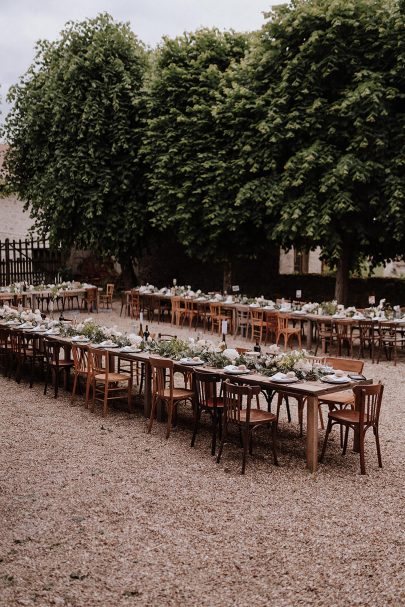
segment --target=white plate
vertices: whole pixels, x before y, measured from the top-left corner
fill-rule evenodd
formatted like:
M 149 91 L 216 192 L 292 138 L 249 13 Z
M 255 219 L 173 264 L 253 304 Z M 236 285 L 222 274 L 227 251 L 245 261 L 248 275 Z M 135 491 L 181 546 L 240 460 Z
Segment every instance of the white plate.
M 139 353 L 143 351 L 139 348 L 135 348 L 125 347 L 126 346 L 122 347 L 120 351 L 123 353 Z
M 341 384 L 350 383 L 350 378 L 346 377 L 337 378 L 333 376 L 325 376 L 321 378 L 321 381 L 325 383 L 336 384 Z
M 46 328 L 42 327 L 36 327 L 35 330 L 37 332 L 46 332 L 47 330 Z
M 90 340 L 86 338 L 87 339 L 83 339 L 79 340 L 75 339 L 72 338 L 72 342 L 75 343 L 80 344 L 89 343 L 90 341 Z
M 184 358 L 179 360 L 179 363 L 183 365 L 194 366 L 203 365 L 204 363 L 204 361 L 200 360 L 195 360 L 187 358 Z
M 98 344 L 93 344 L 93 347 L 96 348 L 107 349 L 116 348 L 120 347 L 116 344 L 104 344 L 103 342 Z
M 227 366 L 223 369 L 225 373 L 239 375 L 245 374 L 249 374 L 251 370 L 247 369 L 241 370 L 236 368 L 233 366 Z
M 295 383 L 299 381 L 299 378 L 295 377 L 296 378 L 275 379 L 272 378 L 274 377 L 269 377 L 269 378 L 272 382 L 284 384 Z

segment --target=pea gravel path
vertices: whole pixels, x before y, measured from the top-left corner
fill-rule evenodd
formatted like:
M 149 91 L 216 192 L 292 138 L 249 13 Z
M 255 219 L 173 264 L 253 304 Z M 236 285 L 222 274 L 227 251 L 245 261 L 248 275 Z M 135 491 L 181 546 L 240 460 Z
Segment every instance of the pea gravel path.
M 180 413 L 178 427 L 166 442 L 162 424 L 156 424 L 151 435 L 145 434 L 145 422 L 140 412 L 130 417 L 125 411 L 113 411 L 106 420 L 84 408 L 81 400 L 73 408 L 64 392 L 57 400 L 43 395 L 40 383 L 30 390 L 26 383 L 0 378 L 0 607 L 56 605 L 74 607 L 156 606 L 327 606 L 397 606 L 405 604 L 404 547 L 404 435 L 405 365 L 366 365 L 367 376 L 385 380 L 386 388 L 381 423 L 383 470 L 378 469 L 372 435 L 367 439 L 367 476 L 360 477 L 358 456 L 350 452 L 344 459 L 340 455 L 337 432 L 330 444 L 325 463 L 314 477 L 306 473 L 294 406 L 293 424 L 281 423 L 279 468 L 273 467 L 264 434 L 259 440 L 244 477 L 239 476 L 240 453 L 236 443 L 226 446 L 220 466 L 210 456 L 209 425 L 201 429 L 195 449 L 190 449 L 191 415 L 186 407 Z

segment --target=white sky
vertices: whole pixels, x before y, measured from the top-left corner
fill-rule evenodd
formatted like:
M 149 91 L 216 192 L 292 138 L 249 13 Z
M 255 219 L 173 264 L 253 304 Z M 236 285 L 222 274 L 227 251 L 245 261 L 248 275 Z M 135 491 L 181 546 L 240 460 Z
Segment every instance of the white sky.
M 5 99 L 9 85 L 16 83 L 32 62 L 35 44 L 38 39 L 55 40 L 67 21 L 76 21 L 95 16 L 101 12 L 108 12 L 118 21 L 129 21 L 134 32 L 143 42 L 152 46 L 158 43 L 164 34 L 173 37 L 187 31 L 192 31 L 200 27 L 214 27 L 244 31 L 259 29 L 264 22 L 262 13 L 269 10 L 272 5 L 284 3 L 288 0 L 0 0 L 0 94 L 2 103 L 0 121 L 1 123 L 7 110 Z

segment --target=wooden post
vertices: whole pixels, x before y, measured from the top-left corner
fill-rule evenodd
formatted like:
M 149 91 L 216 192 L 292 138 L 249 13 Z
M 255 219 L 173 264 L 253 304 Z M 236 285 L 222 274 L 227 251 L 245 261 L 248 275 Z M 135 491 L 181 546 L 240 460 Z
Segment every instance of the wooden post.
M 5 281 L 7 286 L 11 283 L 10 276 L 10 259 L 9 244 L 9 240 L 10 239 L 6 238 L 5 243 Z

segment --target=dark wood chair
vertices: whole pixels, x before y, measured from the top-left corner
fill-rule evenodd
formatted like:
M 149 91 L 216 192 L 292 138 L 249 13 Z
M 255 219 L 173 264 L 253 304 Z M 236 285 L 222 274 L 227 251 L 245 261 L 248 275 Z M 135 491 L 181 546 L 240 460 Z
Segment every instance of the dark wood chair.
M 64 386 L 65 391 L 68 386 L 70 371 L 74 364 L 72 359 L 66 358 L 66 354 L 65 350 L 61 344 L 55 341 L 44 338 L 43 343 L 44 347 L 45 365 L 45 379 L 44 394 L 46 394 L 48 386 L 50 380 L 53 381 L 54 389 L 54 396 L 56 399 L 58 395 L 60 374 L 63 374 Z M 61 350 L 63 353 L 63 357 L 61 357 Z
M 104 307 L 106 309 L 112 309 L 113 298 L 114 290 L 115 286 L 114 283 L 107 283 L 106 288 L 106 292 L 101 294 L 100 295 L 100 306 Z
M 96 311 L 98 314 L 98 300 L 97 302 L 98 288 L 88 288 L 81 302 L 81 311 L 85 311 L 90 313 Z
M 195 397 L 194 411 L 195 421 L 193 434 L 190 447 L 194 447 L 202 412 L 207 413 L 211 416 L 212 428 L 211 455 L 215 455 L 217 433 L 221 439 L 222 434 L 222 413 L 224 405 L 223 399 L 221 395 L 222 380 L 221 376 L 202 370 L 194 370 L 194 384 L 196 399 Z
M 328 438 L 333 425 L 339 425 L 345 429 L 345 435 L 342 455 L 345 455 L 347 449 L 348 435 L 349 429 L 353 429 L 355 436 L 355 444 L 357 441 L 360 455 L 360 466 L 362 475 L 366 474 L 364 449 L 365 441 L 365 436 L 368 429 L 372 427 L 375 438 L 379 468 L 382 468 L 382 462 L 379 438 L 379 418 L 384 388 L 380 381 L 378 384 L 362 386 L 355 386 L 353 390 L 355 397 L 355 408 L 329 412 L 326 433 L 320 458 L 320 463 L 324 459 Z
M 328 350 L 328 346 L 331 347 L 337 339 L 336 334 L 335 324 L 333 320 L 329 319 L 317 319 L 314 321 L 316 338 L 315 357 L 317 354 L 319 346 L 321 346 L 321 351 L 324 355 Z
M 167 409 L 167 427 L 166 438 L 168 439 L 171 431 L 173 416 L 176 413 L 178 404 L 183 401 L 193 401 L 194 397 L 194 392 L 188 389 L 174 388 L 174 364 L 172 360 L 160 358 L 150 357 L 149 362 L 151 367 L 152 383 L 152 405 L 150 418 L 148 428 L 150 434 L 157 411 L 157 407 L 159 403 L 166 405 Z
M 381 355 L 384 350 L 387 360 L 394 360 L 394 366 L 396 366 L 398 358 L 398 349 L 405 348 L 405 336 L 402 329 L 394 322 L 384 321 L 379 324 L 379 330 L 377 364 L 380 362 Z
M 233 425 L 240 429 L 243 441 L 243 453 L 241 474 L 245 473 L 246 466 L 247 450 L 252 455 L 252 436 L 254 431 L 261 426 L 271 426 L 273 456 L 275 465 L 278 465 L 276 447 L 277 417 L 272 413 L 252 408 L 251 405 L 253 397 L 258 397 L 261 391 L 259 386 L 249 386 L 233 384 L 226 380 L 223 384 L 223 391 L 224 405 L 222 437 L 216 463 L 219 463 L 221 459 L 223 448 L 228 436 L 229 427 Z
M 378 323 L 371 320 L 359 320 L 358 324 L 359 328 L 359 336 L 360 348 L 359 357 L 364 358 L 366 349 L 369 353 L 369 356 L 374 364 L 375 356 L 375 351 L 379 344 L 379 336 Z

